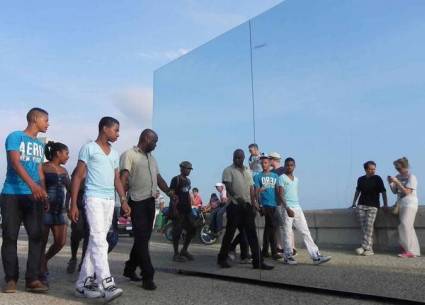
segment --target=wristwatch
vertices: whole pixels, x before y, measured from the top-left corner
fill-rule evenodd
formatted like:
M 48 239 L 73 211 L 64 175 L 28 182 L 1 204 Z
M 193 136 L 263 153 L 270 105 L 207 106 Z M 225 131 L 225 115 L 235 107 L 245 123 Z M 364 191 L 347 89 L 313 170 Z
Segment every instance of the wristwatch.
M 127 202 L 128 200 L 126 196 L 122 196 L 120 199 L 121 202 Z

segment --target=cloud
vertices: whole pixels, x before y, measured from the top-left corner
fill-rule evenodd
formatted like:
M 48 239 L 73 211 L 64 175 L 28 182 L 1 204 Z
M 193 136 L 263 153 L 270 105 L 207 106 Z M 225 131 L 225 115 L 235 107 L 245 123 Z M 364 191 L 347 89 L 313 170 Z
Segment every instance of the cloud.
M 179 58 L 179 57 L 184 55 L 189 52 L 190 52 L 190 49 L 184 48 L 180 48 L 175 50 L 153 51 L 145 52 L 143 51 L 138 53 L 138 57 L 139 56 L 143 58 L 154 60 L 166 60 L 170 61 Z
M 130 88 L 121 91 L 117 93 L 113 96 L 114 104 L 122 114 L 132 122 L 132 123 L 140 128 L 148 128 L 152 126 L 153 102 L 153 95 L 152 88 Z

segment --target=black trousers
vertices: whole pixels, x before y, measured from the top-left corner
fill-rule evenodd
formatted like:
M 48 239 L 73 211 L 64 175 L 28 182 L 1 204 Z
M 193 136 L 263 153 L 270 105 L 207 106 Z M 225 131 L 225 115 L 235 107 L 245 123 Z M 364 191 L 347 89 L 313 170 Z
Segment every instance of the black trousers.
M 17 242 L 21 223 L 23 223 L 28 235 L 28 257 L 25 277 L 27 282 L 37 280 L 40 272 L 40 268 L 42 249 L 43 210 L 43 204 L 34 200 L 32 196 L 28 195 L 1 195 L 2 234 L 3 240 L 1 248 L 2 261 L 5 275 L 6 282 L 12 280 L 18 281 L 19 275 L 19 269 L 17 253 Z
M 72 258 L 76 258 L 79 246 L 81 240 L 83 240 L 83 244 L 81 262 L 83 261 L 85 254 L 87 249 L 90 232 L 85 213 L 85 209 L 79 207 L 79 218 L 76 223 L 72 222 L 71 225 L 71 231 L 70 242 Z
M 178 247 L 182 232 L 183 228 L 186 232 L 186 235 L 183 246 L 182 251 L 187 251 L 191 241 L 196 233 L 196 227 L 194 222 L 193 216 L 191 211 L 185 213 L 183 212 L 178 212 L 176 216 L 175 214 L 172 223 L 173 221 L 173 243 L 174 253 L 177 254 L 178 252 Z
M 238 233 L 238 234 L 233 240 L 230 247 L 230 251 L 236 252 L 236 248 L 239 243 L 240 251 L 240 257 L 242 260 L 248 258 L 248 251 L 249 247 L 248 246 L 248 242 L 245 231 L 242 231 Z
M 130 259 L 126 262 L 125 269 L 133 273 L 137 267 L 140 267 L 143 281 L 149 281 L 153 280 L 155 271 L 152 265 L 149 250 L 149 242 L 151 237 L 153 224 L 155 215 L 155 199 L 152 197 L 148 199 L 140 201 L 134 201 L 130 200 L 132 228 L 134 238 L 134 242 L 130 254 Z
M 255 221 L 256 211 L 254 207 L 250 203 L 236 204 L 230 203 L 227 208 L 227 218 L 226 231 L 223 238 L 221 248 L 218 257 L 218 261 L 226 261 L 232 241 L 237 228 L 240 232 L 245 231 L 249 246 L 250 246 L 253 262 L 252 262 L 254 267 L 259 265 L 262 261 L 256 229 Z
M 277 253 L 276 239 L 275 236 L 278 224 L 277 219 L 275 214 L 277 213 L 276 208 L 272 207 L 262 207 L 262 211 L 265 218 L 265 225 L 263 235 L 263 246 L 262 253 L 264 254 L 268 252 L 269 244 L 270 246 L 272 255 L 276 255 Z

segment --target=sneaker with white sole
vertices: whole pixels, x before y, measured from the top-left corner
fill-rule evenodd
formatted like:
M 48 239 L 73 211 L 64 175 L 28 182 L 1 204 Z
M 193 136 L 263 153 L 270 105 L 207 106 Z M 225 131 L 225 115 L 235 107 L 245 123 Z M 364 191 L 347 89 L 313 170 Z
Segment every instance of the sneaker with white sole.
M 283 262 L 283 264 L 290 265 L 296 265 L 298 264 L 296 260 L 295 261 L 294 257 L 290 256 L 288 257 L 284 257 Z
M 84 285 L 85 286 L 76 288 L 75 292 L 75 296 L 80 297 L 92 299 L 103 297 L 103 292 L 99 290 L 99 288 L 94 278 L 90 276 L 85 279 Z
M 109 302 L 119 297 L 123 294 L 123 290 L 120 288 L 116 287 L 115 283 L 112 277 L 108 277 L 102 281 L 102 285 L 104 290 L 104 296 L 105 302 Z
M 331 257 L 329 256 L 325 256 L 319 255 L 319 256 L 313 259 L 313 263 L 316 265 L 324 264 L 325 263 L 330 261 L 331 259 Z
M 358 248 L 355 250 L 355 251 L 357 255 L 363 255 L 365 251 L 366 250 L 362 247 Z
M 240 259 L 239 264 L 250 264 L 252 263 L 252 259 L 246 258 L 244 259 Z
M 362 255 L 365 256 L 370 256 L 374 255 L 374 254 L 373 250 L 365 250 Z

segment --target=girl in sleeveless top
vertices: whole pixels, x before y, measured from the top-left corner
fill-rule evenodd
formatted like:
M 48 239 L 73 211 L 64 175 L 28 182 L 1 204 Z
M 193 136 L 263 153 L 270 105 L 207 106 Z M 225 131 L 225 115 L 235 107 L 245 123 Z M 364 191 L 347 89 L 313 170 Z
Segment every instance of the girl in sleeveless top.
M 61 165 L 65 165 L 69 158 L 69 152 L 67 146 L 58 142 L 48 142 L 45 147 L 45 155 L 48 162 L 43 164 L 43 170 L 45 177 L 46 190 L 48 195 L 49 209 L 44 215 L 43 249 L 41 269 L 40 280 L 48 285 L 48 273 L 47 262 L 62 249 L 66 242 L 67 226 L 64 215 L 66 198 L 65 191 L 70 191 L 70 179 L 67 170 Z M 45 251 L 50 231 L 52 232 L 53 238 L 53 243 L 45 253 Z

